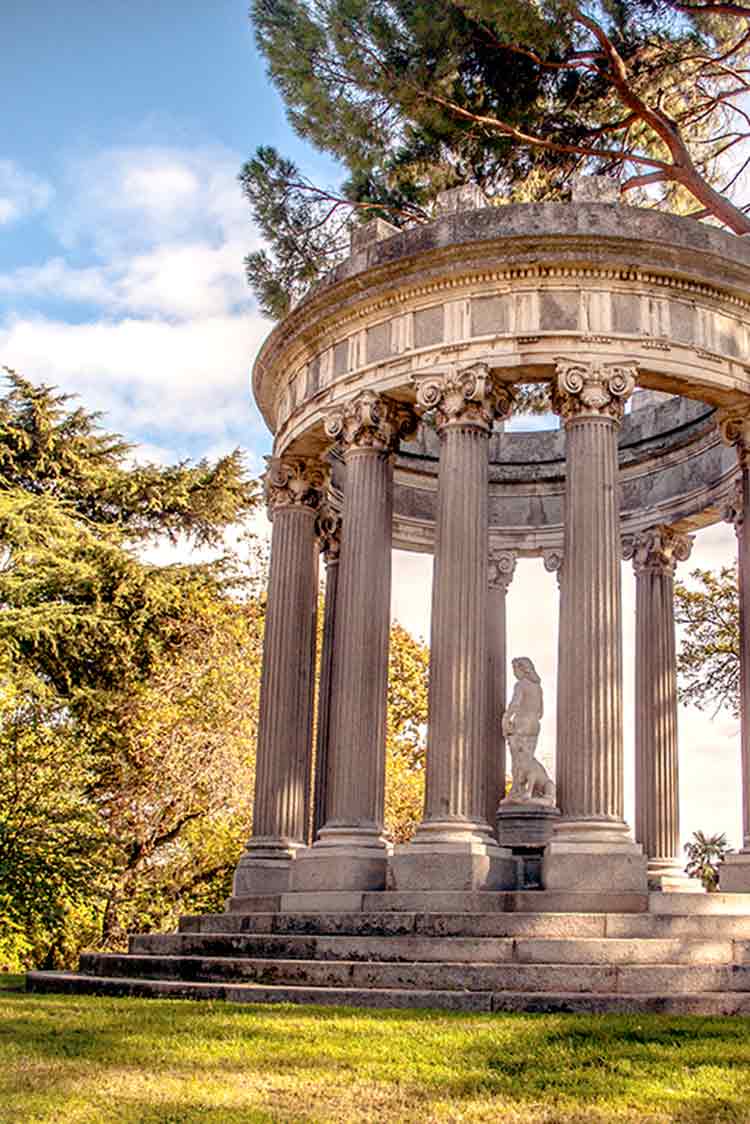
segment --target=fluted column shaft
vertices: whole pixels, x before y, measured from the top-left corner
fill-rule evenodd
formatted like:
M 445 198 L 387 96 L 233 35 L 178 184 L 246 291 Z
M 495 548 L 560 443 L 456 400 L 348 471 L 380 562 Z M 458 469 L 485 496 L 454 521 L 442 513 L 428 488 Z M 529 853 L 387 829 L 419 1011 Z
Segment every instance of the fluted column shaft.
M 562 815 L 567 818 L 623 821 L 622 621 L 621 616 L 620 545 L 617 474 L 617 420 L 613 417 L 583 415 L 570 418 L 566 423 L 566 486 L 565 567 L 562 580 L 562 596 L 566 602 L 564 621 L 567 633 L 566 651 L 573 656 L 565 673 L 570 685 L 566 691 L 567 733 L 563 731 L 559 799 Z
M 314 645 L 317 584 L 317 552 L 314 534 L 315 512 L 304 508 L 286 507 L 277 509 L 274 515 L 260 698 L 253 837 L 275 838 L 300 846 L 306 835 L 307 788 L 306 784 L 312 728 L 312 671 L 310 653 Z
M 316 459 L 284 458 L 272 461 L 266 477 L 266 492 L 273 519 L 270 569 L 261 679 L 253 824 L 253 832 L 235 874 L 234 895 L 277 891 L 287 889 L 290 863 L 297 849 L 305 844 L 309 814 L 310 764 L 311 757 L 318 562 L 315 523 L 326 472 Z
M 676 662 L 673 609 L 673 575 L 652 571 L 641 573 L 637 578 L 636 615 L 636 836 L 649 858 L 674 859 L 680 853 L 677 736 Z
M 741 701 L 741 761 L 743 852 L 750 852 L 750 459 L 746 451 L 741 463 L 742 485 L 742 519 L 738 527 L 738 577 L 740 616 L 740 679 Z
M 560 746 L 566 721 L 567 707 L 562 692 L 566 682 L 566 666 L 567 655 L 564 647 L 567 637 L 563 616 L 565 605 L 562 595 L 563 554 L 561 549 L 551 548 L 544 552 L 543 557 L 544 569 L 555 574 L 558 588 L 557 668 L 556 727 L 555 773 L 556 799 L 558 806 L 561 783 L 561 773 Z
M 332 410 L 326 420 L 326 432 L 338 445 L 345 461 L 340 558 L 336 592 L 335 654 L 332 658 L 327 769 L 326 817 L 313 846 L 296 857 L 290 884 L 294 890 L 334 890 L 379 889 L 385 885 L 387 851 L 383 825 L 386 715 L 390 609 L 393 490 L 393 455 L 400 437 L 412 431 L 416 421 L 410 409 L 373 392 L 363 391 L 342 407 Z
M 505 739 L 502 730 L 502 718 L 506 707 L 507 691 L 507 594 L 516 565 L 516 552 L 511 550 L 495 550 L 490 553 L 487 617 L 488 646 L 487 704 L 486 781 L 486 798 L 485 817 L 494 829 L 499 802 L 504 798 L 507 766 Z
M 350 448 L 345 453 L 346 479 L 342 517 L 343 532 L 337 594 L 337 614 L 345 624 L 337 634 L 337 655 L 333 666 L 329 774 L 328 815 L 322 832 L 349 828 L 381 838 L 383 827 L 384 763 L 390 606 L 393 479 L 391 452 L 378 448 Z
M 624 543 L 625 558 L 632 557 L 636 576 L 635 774 L 636 787 L 635 833 L 649 860 L 649 878 L 654 889 L 660 888 L 659 880 L 662 876 L 671 877 L 681 872 L 680 848 L 677 714 L 677 685 L 674 604 L 674 574 L 676 561 L 689 557 L 692 541 L 661 526 L 643 533 Z
M 316 766 L 314 787 L 312 837 L 314 842 L 326 819 L 328 783 L 328 754 L 331 720 L 331 693 L 333 665 L 336 651 L 335 638 L 335 629 L 340 543 L 340 517 L 326 513 L 318 521 L 318 529 L 326 570 L 325 597 L 321 645 L 316 738 Z
M 489 435 L 494 417 L 509 410 L 511 397 L 485 365 L 478 364 L 463 371 L 427 377 L 417 382 L 417 403 L 425 410 L 434 410 L 440 443 L 431 623 L 429 717 L 424 817 L 411 844 L 395 853 L 392 869 L 397 888 L 488 888 L 506 884 L 511 859 L 497 845 L 487 821 L 487 698 L 488 478 Z
M 736 449 L 740 474 L 735 502 L 725 516 L 736 526 L 738 552 L 739 644 L 740 672 L 739 680 L 741 725 L 740 752 L 742 797 L 743 865 L 747 870 L 741 885 L 729 887 L 750 892 L 750 408 L 745 407 L 725 415 L 720 422 L 723 439 Z M 727 888 L 728 881 L 722 871 L 721 888 Z
M 604 365 L 599 361 L 558 360 L 554 399 L 566 430 L 566 473 L 564 555 L 561 584 L 558 759 L 558 801 L 562 817 L 546 850 L 542 878 L 546 889 L 646 892 L 646 860 L 624 824 L 623 772 L 622 626 L 617 438 L 625 401 L 635 386 L 635 368 L 625 364 Z
M 443 428 L 441 439 L 434 575 L 433 580 L 429 709 L 430 718 L 426 788 L 425 819 L 441 821 L 454 818 L 484 825 L 486 780 L 483 753 L 486 726 L 487 610 L 485 592 L 487 588 L 488 429 L 457 425 Z

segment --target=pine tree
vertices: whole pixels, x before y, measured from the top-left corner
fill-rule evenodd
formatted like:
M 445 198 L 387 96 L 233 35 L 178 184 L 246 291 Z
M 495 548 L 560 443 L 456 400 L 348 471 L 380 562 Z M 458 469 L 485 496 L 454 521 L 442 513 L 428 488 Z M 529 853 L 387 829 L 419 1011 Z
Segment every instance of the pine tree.
M 248 276 L 266 313 L 282 316 L 292 300 L 345 252 L 345 224 L 380 215 L 399 227 L 429 220 L 438 191 L 467 182 L 478 185 L 489 202 L 564 199 L 573 173 L 586 170 L 613 176 L 626 200 L 710 218 L 741 234 L 750 231 L 750 219 L 738 201 L 747 162 L 750 131 L 744 100 L 748 90 L 749 8 L 708 0 L 601 0 L 586 7 L 568 0 L 256 0 L 251 7 L 257 41 L 296 133 L 340 162 L 344 182 L 333 188 L 309 182 L 295 165 L 268 147 L 261 148 L 241 172 L 243 188 L 270 249 L 247 258 Z

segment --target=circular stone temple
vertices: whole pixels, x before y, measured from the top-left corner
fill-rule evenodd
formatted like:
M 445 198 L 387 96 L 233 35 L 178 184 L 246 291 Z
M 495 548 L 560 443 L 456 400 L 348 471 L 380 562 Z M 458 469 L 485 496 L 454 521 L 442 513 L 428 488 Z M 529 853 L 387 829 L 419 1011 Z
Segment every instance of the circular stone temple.
M 690 531 L 725 517 L 738 529 L 741 606 L 743 850 L 724 862 L 721 889 L 750 891 L 750 548 L 741 529 L 750 498 L 750 243 L 696 221 L 618 205 L 574 203 L 455 209 L 425 226 L 400 233 L 378 219 L 354 233 L 351 255 L 308 294 L 269 335 L 254 366 L 254 396 L 275 440 L 265 485 L 273 525 L 253 831 L 235 874 L 234 902 L 264 894 L 379 890 L 414 891 L 513 889 L 519 866 L 494 825 L 505 778 L 505 596 L 519 559 L 540 555 L 560 584 L 556 799 L 560 811 L 543 855 L 541 886 L 550 891 L 626 894 L 664 886 L 680 867 L 673 582 L 676 565 L 690 555 Z M 424 820 L 410 843 L 392 849 L 383 829 L 386 694 L 392 546 L 435 554 Z M 632 558 L 636 575 L 636 837 L 624 822 L 620 563 Z M 560 430 L 506 433 L 521 384 L 548 383 Z M 318 552 L 328 569 L 315 745 L 313 739 Z

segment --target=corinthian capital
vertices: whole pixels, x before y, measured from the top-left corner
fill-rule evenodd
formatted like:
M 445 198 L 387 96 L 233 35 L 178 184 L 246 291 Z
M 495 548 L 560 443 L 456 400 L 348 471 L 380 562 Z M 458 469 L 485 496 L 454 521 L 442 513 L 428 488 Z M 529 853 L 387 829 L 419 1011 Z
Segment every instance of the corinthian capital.
M 636 364 L 603 364 L 597 361 L 583 362 L 573 359 L 559 358 L 556 362 L 556 374 L 553 392 L 554 409 L 565 420 L 577 417 L 610 417 L 617 421 L 622 419 L 625 403 L 634 390 L 637 376 Z
M 342 447 L 344 451 L 367 449 L 390 452 L 395 450 L 400 439 L 410 436 L 416 431 L 417 418 L 410 406 L 369 390 L 364 390 L 342 405 L 331 409 L 325 420 L 325 431 L 327 436 Z
M 719 417 L 719 427 L 722 438 L 726 444 L 734 447 L 737 453 L 739 463 L 744 468 L 750 468 L 750 406 L 745 406 L 723 411 Z
M 436 425 L 439 432 L 449 426 L 472 426 L 489 432 L 494 420 L 506 417 L 510 414 L 515 396 L 512 388 L 502 384 L 486 363 L 478 363 L 462 370 L 453 367 L 446 373 L 415 377 L 418 407 L 423 411 L 436 410 Z
M 561 586 L 562 572 L 563 572 L 564 556 L 562 550 L 558 548 L 549 548 L 543 551 L 543 564 L 546 571 L 551 573 L 555 573 L 557 578 L 558 588 Z
M 488 579 L 490 588 L 497 589 L 507 592 L 514 575 L 517 559 L 517 551 L 509 549 L 491 549 L 489 557 Z
M 626 560 L 632 559 L 636 575 L 648 572 L 658 573 L 668 576 L 673 576 L 677 562 L 686 561 L 691 554 L 694 538 L 676 531 L 665 525 L 660 525 L 638 534 L 623 537 L 623 555 Z
M 735 481 L 733 490 L 731 495 L 722 506 L 721 515 L 724 521 L 732 524 L 739 535 L 744 519 L 744 492 L 742 480 L 739 479 Z
M 316 531 L 321 551 L 327 565 L 331 565 L 337 563 L 339 559 L 341 542 L 341 530 L 342 522 L 340 514 L 333 509 L 328 503 L 324 503 L 318 515 L 316 522 Z
M 266 458 L 267 470 L 264 476 L 264 492 L 270 515 L 279 507 L 298 507 L 317 510 L 322 503 L 329 474 L 328 467 L 315 457 L 283 456 Z

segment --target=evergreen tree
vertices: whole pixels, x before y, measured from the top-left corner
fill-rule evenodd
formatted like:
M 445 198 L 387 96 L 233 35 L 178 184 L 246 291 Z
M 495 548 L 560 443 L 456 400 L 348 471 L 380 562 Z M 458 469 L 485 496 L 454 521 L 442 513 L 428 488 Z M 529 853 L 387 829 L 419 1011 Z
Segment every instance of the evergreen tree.
M 283 315 L 292 299 L 345 253 L 345 223 L 381 215 L 399 227 L 430 219 L 437 191 L 464 183 L 476 183 L 491 202 L 565 198 L 572 173 L 586 169 L 616 178 L 624 199 L 714 219 L 738 233 L 750 232 L 750 218 L 737 201 L 748 157 L 748 8 L 707 0 L 603 0 L 584 6 L 569 0 L 253 0 L 252 13 L 257 41 L 296 133 L 340 162 L 345 180 L 336 190 L 309 182 L 294 164 L 265 146 L 243 168 L 241 183 L 270 249 L 248 256 L 248 277 L 268 315 Z
M 184 536 L 195 545 L 218 545 L 226 528 L 250 515 L 260 501 L 257 483 L 246 478 L 238 451 L 212 464 L 160 466 L 133 464 L 127 443 L 99 428 L 97 418 L 58 393 L 8 372 L 7 391 L 0 399 L 0 916 L 7 939 L 0 955 L 58 964 L 73 959 L 78 946 L 103 930 L 104 943 L 118 943 L 149 895 L 177 900 L 209 879 L 219 860 L 205 849 L 223 833 L 234 816 L 247 829 L 263 615 L 259 587 L 234 556 L 212 562 L 161 566 L 145 563 L 138 550 L 152 538 Z M 240 827 L 230 833 L 237 852 Z M 187 830 L 200 821 L 202 832 Z

